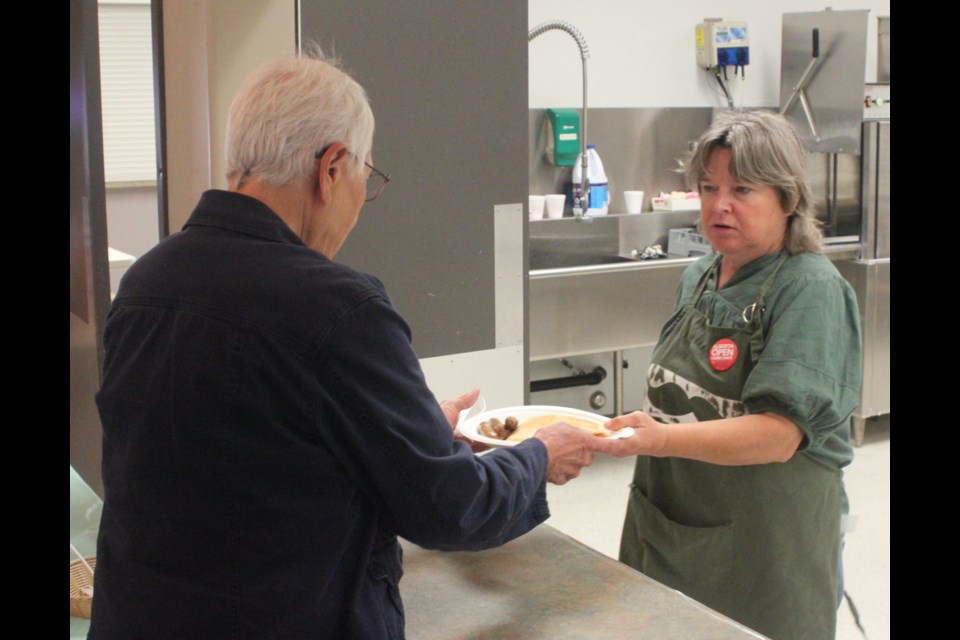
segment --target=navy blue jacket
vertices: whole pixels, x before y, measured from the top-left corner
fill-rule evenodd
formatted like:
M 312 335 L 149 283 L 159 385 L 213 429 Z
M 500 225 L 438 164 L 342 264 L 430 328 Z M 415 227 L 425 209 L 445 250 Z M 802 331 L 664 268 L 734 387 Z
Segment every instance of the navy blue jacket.
M 398 585 L 402 571 L 398 535 L 425 548 L 474 551 L 502 544 L 530 530 L 548 517 L 545 487 L 547 452 L 538 439 L 476 457 L 463 442 L 456 442 L 433 394 L 429 391 L 411 344 L 410 328 L 394 310 L 379 280 L 331 261 L 306 246 L 267 206 L 242 194 L 206 191 L 185 227 L 136 261 L 124 277 L 106 323 L 103 380 L 97 399 L 103 426 L 103 475 L 105 498 L 98 543 L 96 580 L 90 639 L 402 638 L 403 614 Z

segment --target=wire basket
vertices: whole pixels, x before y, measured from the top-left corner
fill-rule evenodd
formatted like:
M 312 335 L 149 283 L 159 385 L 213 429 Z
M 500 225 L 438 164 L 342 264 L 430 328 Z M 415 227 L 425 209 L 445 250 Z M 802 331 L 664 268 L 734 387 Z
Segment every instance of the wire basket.
M 70 616 L 89 619 L 91 615 L 94 576 L 79 558 L 70 562 Z M 84 559 L 90 568 L 96 570 L 96 556 L 89 556 Z

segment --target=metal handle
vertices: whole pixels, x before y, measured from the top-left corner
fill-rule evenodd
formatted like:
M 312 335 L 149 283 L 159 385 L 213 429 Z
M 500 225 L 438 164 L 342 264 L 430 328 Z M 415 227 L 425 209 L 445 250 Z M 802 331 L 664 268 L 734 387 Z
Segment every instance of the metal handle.
M 535 380 L 530 381 L 530 392 L 535 392 L 568 388 L 580 386 L 591 386 L 600 384 L 605 378 L 607 374 L 603 367 L 598 365 L 589 373 L 582 373 L 564 377 Z
M 811 110 L 804 90 L 813 70 L 819 61 L 820 45 L 819 29 L 815 27 L 812 31 L 812 58 L 801 76 L 799 80 L 793 88 L 789 97 L 779 112 L 782 116 L 792 105 L 795 99 L 799 99 L 807 122 L 815 139 L 819 141 L 820 137 L 817 131 Z

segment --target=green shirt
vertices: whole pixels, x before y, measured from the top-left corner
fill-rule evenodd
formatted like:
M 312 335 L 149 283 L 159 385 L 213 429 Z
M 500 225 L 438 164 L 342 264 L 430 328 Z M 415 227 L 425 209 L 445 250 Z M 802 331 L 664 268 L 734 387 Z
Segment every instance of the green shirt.
M 799 451 L 833 468 L 840 468 L 852 462 L 854 452 L 849 442 L 850 416 L 858 404 L 862 377 L 862 349 L 859 313 L 854 291 L 828 258 L 819 253 L 805 252 L 790 257 L 783 265 L 766 295 L 766 308 L 762 319 L 765 341 L 763 352 L 746 381 L 741 398 L 750 414 L 773 412 L 793 420 L 805 437 Z M 756 259 L 738 270 L 722 289 L 717 291 L 715 281 L 710 283 L 696 306 L 715 326 L 744 328 L 743 312 L 754 300 L 761 285 L 774 267 L 778 253 Z M 716 254 L 707 254 L 686 270 L 678 287 L 678 308 L 688 303 L 700 278 L 716 258 Z

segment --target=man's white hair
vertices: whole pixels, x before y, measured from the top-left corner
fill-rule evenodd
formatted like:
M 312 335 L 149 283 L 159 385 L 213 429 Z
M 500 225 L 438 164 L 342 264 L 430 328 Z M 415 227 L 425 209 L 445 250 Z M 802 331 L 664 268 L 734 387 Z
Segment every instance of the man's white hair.
M 232 101 L 228 116 L 225 145 L 227 176 L 231 188 L 236 188 L 253 177 L 273 186 L 281 186 L 306 177 L 312 170 L 316 152 L 335 142 L 343 142 L 354 155 L 353 169 L 360 169 L 371 150 L 374 130 L 374 119 L 365 90 L 344 71 L 336 60 L 327 59 L 316 47 L 311 52 L 268 61 L 246 78 Z

